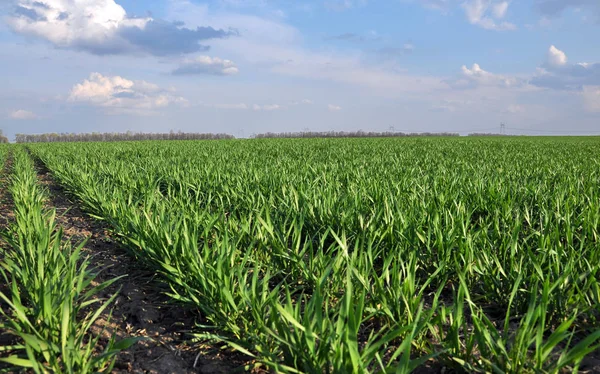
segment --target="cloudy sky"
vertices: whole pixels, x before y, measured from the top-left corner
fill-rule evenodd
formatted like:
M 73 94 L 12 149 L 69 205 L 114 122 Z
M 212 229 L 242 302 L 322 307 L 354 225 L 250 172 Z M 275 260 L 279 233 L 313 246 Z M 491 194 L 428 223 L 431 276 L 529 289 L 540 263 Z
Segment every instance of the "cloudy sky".
M 501 121 L 515 134 L 600 133 L 600 0 L 243 0 L 1 0 L 0 5 L 0 126 L 10 137 L 16 133 L 114 131 L 166 132 L 170 130 L 196 132 L 225 132 L 244 137 L 259 132 L 352 130 L 379 131 L 450 131 L 455 132 L 498 131 Z

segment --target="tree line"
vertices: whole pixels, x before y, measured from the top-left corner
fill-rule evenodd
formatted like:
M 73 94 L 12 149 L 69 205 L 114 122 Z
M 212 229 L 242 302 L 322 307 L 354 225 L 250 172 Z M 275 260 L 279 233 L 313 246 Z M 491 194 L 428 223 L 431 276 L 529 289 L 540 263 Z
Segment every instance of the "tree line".
M 469 133 L 468 136 L 481 136 L 485 137 L 496 136 L 513 136 L 511 135 L 495 133 Z
M 103 142 L 126 141 L 159 140 L 204 140 L 235 139 L 233 135 L 221 133 L 194 133 L 174 132 L 173 131 L 166 133 L 144 133 L 140 132 L 112 133 L 100 133 L 96 132 L 88 133 L 55 133 L 33 134 L 15 134 L 16 143 L 66 142 Z M 445 132 L 425 132 L 419 133 L 415 132 L 409 133 L 388 131 L 386 132 L 367 132 L 361 130 L 353 132 L 341 131 L 336 131 L 318 132 L 314 131 L 292 132 L 284 132 L 278 133 L 270 132 L 253 135 L 254 138 L 264 139 L 269 138 L 374 138 L 397 137 L 456 137 L 461 136 L 457 133 Z M 468 136 L 491 136 L 500 134 L 485 134 L 473 133 Z M 8 143 L 8 138 L 4 136 L 0 133 L 0 143 Z
M 431 133 L 433 132 L 414 133 L 392 132 L 365 132 L 360 130 L 353 132 L 340 131 L 318 132 L 313 132 L 309 131 L 301 132 L 290 132 L 276 133 L 270 132 L 258 134 L 253 137 L 258 138 L 358 138 L 371 137 L 375 138 L 386 137 L 425 137 L 429 136 L 434 137 L 450 137 L 461 136 L 457 133 L 443 132 Z
M 233 139 L 234 137 L 228 134 L 197 133 L 171 132 L 167 133 L 135 133 L 131 132 L 121 133 L 65 133 L 27 134 L 16 134 L 15 139 L 17 143 L 63 142 L 102 142 L 125 141 L 160 140 L 204 140 L 227 139 Z

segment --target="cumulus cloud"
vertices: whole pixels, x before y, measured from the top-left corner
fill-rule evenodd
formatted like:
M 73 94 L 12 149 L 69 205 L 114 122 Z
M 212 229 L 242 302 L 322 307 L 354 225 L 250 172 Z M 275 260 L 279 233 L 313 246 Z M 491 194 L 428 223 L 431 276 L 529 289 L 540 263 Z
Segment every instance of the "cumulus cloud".
M 474 63 L 470 69 L 464 64 L 461 69 L 461 74 L 458 78 L 447 80 L 446 83 L 455 88 L 474 88 L 480 86 L 511 87 L 516 87 L 521 86 L 524 82 L 520 78 L 506 76 L 489 72 L 481 68 L 480 64 Z
M 551 69 L 538 69 L 537 74 L 530 80 L 530 84 L 540 87 L 564 90 L 581 90 L 586 85 L 600 85 L 600 63 L 590 64 L 583 63 L 564 65 L 563 67 Z
M 328 110 L 332 112 L 334 112 L 341 111 L 343 107 L 331 104 L 328 105 Z
M 78 84 L 73 87 L 68 98 L 69 102 L 75 102 L 84 103 L 95 106 L 105 108 L 108 113 L 113 114 L 149 114 L 153 113 L 157 110 L 174 104 L 183 105 L 187 105 L 187 100 L 181 97 L 175 95 L 170 91 L 162 89 L 157 85 L 144 81 L 134 81 L 118 76 L 104 76 L 99 73 L 92 73 L 89 78 Z
M 169 22 L 149 19 L 143 27 L 135 26 L 124 27 L 118 31 L 118 36 L 124 39 L 136 49 L 146 53 L 159 56 L 174 55 L 184 53 L 190 53 L 209 50 L 209 46 L 198 43 L 203 40 L 223 38 L 235 33 L 231 31 L 217 30 L 211 27 L 198 27 L 194 29 L 185 28 L 180 22 Z
M 7 18 L 7 22 L 15 32 L 46 40 L 58 47 L 85 51 L 95 54 L 137 54 L 141 53 L 162 56 L 196 52 L 206 50 L 210 47 L 199 43 L 202 41 L 227 37 L 236 33 L 232 31 L 218 30 L 211 27 L 198 27 L 194 29 L 185 28 L 182 22 L 168 22 L 147 17 L 143 18 L 129 17 L 123 8 L 113 0 L 12 0 L 15 4 L 13 11 Z
M 549 48 L 547 59 L 547 63 L 551 66 L 557 67 L 566 65 L 568 60 L 566 54 L 562 51 L 557 48 L 553 45 Z
M 231 60 L 224 60 L 217 57 L 201 56 L 196 57 L 196 58 L 184 60 L 180 66 L 171 73 L 175 75 L 191 75 L 200 74 L 219 75 L 223 76 L 228 75 L 236 75 L 239 71 L 236 65 Z
M 529 79 L 529 85 L 552 90 L 567 91 L 578 95 L 582 98 L 585 109 L 591 112 L 600 112 L 600 63 L 589 63 L 585 62 L 573 63 L 569 63 L 566 53 L 551 45 L 548 51 L 546 60 L 541 66 L 537 68 L 536 73 Z
M 28 120 L 37 119 L 38 117 L 36 114 L 30 111 L 25 110 L 21 109 L 18 109 L 9 114 L 11 119 L 20 120 Z
M 509 3 L 506 1 L 492 3 L 492 0 L 466 0 L 462 5 L 468 20 L 471 24 L 476 25 L 485 29 L 490 30 L 504 31 L 509 30 L 514 30 L 517 28 L 514 24 L 504 21 L 498 21 L 504 17 L 508 9 Z
M 566 54 L 552 45 L 548 52 L 547 61 L 542 67 L 538 68 L 537 72 L 530 81 L 532 85 L 540 87 L 562 90 L 582 90 L 584 86 L 591 86 L 600 85 L 600 63 L 585 63 L 585 62 L 570 64 Z

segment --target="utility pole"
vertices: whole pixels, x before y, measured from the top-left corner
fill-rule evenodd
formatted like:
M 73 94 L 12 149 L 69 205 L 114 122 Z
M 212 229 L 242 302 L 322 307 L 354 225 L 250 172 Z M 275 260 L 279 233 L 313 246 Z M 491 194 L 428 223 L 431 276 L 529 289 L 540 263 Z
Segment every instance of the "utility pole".
M 500 126 L 500 131 L 502 135 L 505 135 L 506 131 L 506 128 L 504 123 L 501 123 Z
M 390 127 L 389 125 L 388 131 L 393 133 L 394 131 L 395 133 L 395 128 L 392 124 Z

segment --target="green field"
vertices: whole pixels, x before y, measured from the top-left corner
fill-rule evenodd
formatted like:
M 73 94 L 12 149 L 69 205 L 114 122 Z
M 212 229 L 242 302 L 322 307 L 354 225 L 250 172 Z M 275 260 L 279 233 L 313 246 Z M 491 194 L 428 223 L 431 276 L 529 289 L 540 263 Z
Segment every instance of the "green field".
M 22 178 L 25 191 L 35 190 L 32 160 L 40 160 L 84 210 L 105 224 L 130 253 L 130 260 L 158 276 L 156 280 L 167 284 L 172 302 L 196 311 L 199 325 L 187 327 L 189 338 L 230 347 L 249 356 L 251 365 L 282 373 L 399 373 L 446 368 L 460 372 L 533 373 L 575 371 L 585 357 L 600 357 L 600 138 L 494 138 L 306 139 L 34 144 L 1 149 L 3 159 L 14 158 L 12 173 L 11 193 L 16 197 Z M 11 353 L 11 365 L 39 362 L 43 372 L 51 360 L 65 372 L 84 359 L 73 353 L 94 344 L 84 337 L 86 323 L 63 310 L 85 304 L 85 289 L 93 274 L 60 294 L 77 293 L 62 299 L 63 313 L 55 317 L 57 326 L 37 326 L 43 309 L 45 280 L 42 265 L 60 262 L 73 285 L 83 266 L 70 247 L 61 246 L 47 211 L 34 204 L 36 196 L 15 198 L 15 209 L 32 204 L 39 223 L 27 226 L 28 215 L 18 218 L 22 233 L 10 229 L 3 271 L 6 284 L 14 284 L 4 303 L 22 294 L 24 308 L 4 308 L 4 329 L 28 331 L 27 322 L 43 332 L 33 340 L 21 333 L 18 345 L 0 350 Z M 127 348 L 116 343 L 103 362 L 84 370 L 82 365 L 72 372 L 104 371 L 115 357 L 111 351 Z M 19 270 L 38 267 L 40 280 L 34 281 Z M 22 257 L 43 256 L 50 247 L 55 257 L 19 262 Z M 35 237 L 44 226 L 44 241 Z

